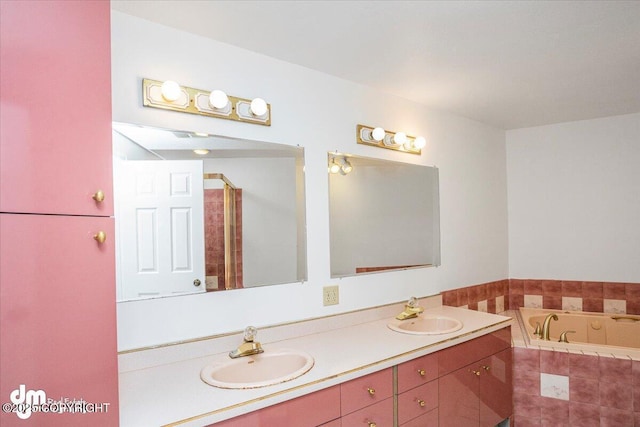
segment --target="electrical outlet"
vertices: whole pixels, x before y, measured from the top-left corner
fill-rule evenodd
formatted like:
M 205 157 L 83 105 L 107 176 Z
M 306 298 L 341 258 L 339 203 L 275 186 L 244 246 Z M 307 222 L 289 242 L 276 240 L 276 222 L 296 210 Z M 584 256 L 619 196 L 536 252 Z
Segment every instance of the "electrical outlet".
M 337 284 L 332 286 L 325 286 L 323 289 L 323 306 L 335 305 L 339 304 L 339 288 Z

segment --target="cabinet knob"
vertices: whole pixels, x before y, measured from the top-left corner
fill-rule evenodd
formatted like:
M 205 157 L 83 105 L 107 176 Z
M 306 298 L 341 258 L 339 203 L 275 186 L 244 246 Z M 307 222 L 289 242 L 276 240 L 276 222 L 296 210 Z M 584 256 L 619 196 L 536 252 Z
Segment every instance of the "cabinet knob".
M 486 371 L 488 371 L 486 372 L 490 371 L 490 366 L 484 365 L 481 367 Z
M 372 396 L 375 395 L 375 389 L 368 387 L 370 388 L 367 388 L 368 393 Z
M 97 192 L 93 194 L 92 198 L 97 202 L 103 202 L 105 198 L 105 195 L 103 191 L 102 190 L 98 190 Z
M 418 399 L 417 402 L 420 407 L 425 407 L 426 403 L 424 400 L 420 399 Z
M 93 236 L 93 237 L 97 242 L 101 244 L 105 242 L 106 240 L 106 233 L 102 231 L 99 231 L 98 233 Z
M 420 376 L 423 377 L 426 375 L 426 371 L 424 369 L 420 369 L 417 371 Z
M 480 376 L 481 374 L 481 372 L 480 371 L 472 370 L 471 372 L 477 376 Z
M 199 279 L 195 279 L 193 282 L 193 285 L 197 287 L 199 287 L 201 285 L 201 281 Z
M 377 427 L 377 424 L 376 423 L 371 421 L 367 421 L 368 425 L 368 427 Z

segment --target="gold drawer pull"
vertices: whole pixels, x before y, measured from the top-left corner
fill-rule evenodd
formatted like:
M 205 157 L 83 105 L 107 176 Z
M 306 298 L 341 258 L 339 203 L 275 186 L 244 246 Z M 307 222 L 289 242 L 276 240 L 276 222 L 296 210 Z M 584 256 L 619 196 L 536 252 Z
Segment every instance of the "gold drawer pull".
M 418 372 L 421 377 L 424 377 L 426 375 L 426 371 L 423 369 L 419 369 Z
M 367 388 L 368 393 L 372 396 L 375 395 L 375 389 L 368 387 L 370 388 Z
M 98 233 L 93 236 L 93 237 L 97 242 L 101 244 L 105 242 L 106 240 L 106 233 L 102 231 L 99 231 Z
M 424 400 L 420 399 L 418 399 L 417 402 L 420 407 L 425 407 L 426 403 Z
M 102 190 L 98 190 L 97 192 L 93 194 L 92 198 L 97 202 L 103 202 L 105 198 L 105 195 L 103 191 Z

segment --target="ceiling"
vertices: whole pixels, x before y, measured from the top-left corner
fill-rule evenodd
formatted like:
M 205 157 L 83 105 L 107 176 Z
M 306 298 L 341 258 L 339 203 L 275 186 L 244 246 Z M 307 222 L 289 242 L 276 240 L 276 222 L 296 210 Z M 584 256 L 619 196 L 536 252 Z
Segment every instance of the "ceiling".
M 509 129 L 640 112 L 640 1 L 253 1 L 183 1 L 112 0 L 112 9 L 187 31 L 378 89 L 438 110 L 446 111 L 504 129 Z

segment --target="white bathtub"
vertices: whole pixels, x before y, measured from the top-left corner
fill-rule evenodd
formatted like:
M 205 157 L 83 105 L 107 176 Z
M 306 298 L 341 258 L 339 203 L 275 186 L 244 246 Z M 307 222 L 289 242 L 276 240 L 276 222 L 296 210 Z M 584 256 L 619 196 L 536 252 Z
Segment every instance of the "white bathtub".
M 615 355 L 636 358 L 640 357 L 640 316 L 634 315 L 603 313 L 577 312 L 532 308 L 520 308 L 519 314 L 529 345 L 586 352 L 601 353 L 609 353 Z M 543 340 L 533 334 L 538 322 L 541 329 L 547 315 L 552 313 L 558 315 L 558 320 L 551 320 L 549 330 L 549 341 Z M 566 335 L 569 343 L 562 343 L 558 342 L 560 336 L 563 331 L 575 331 Z

